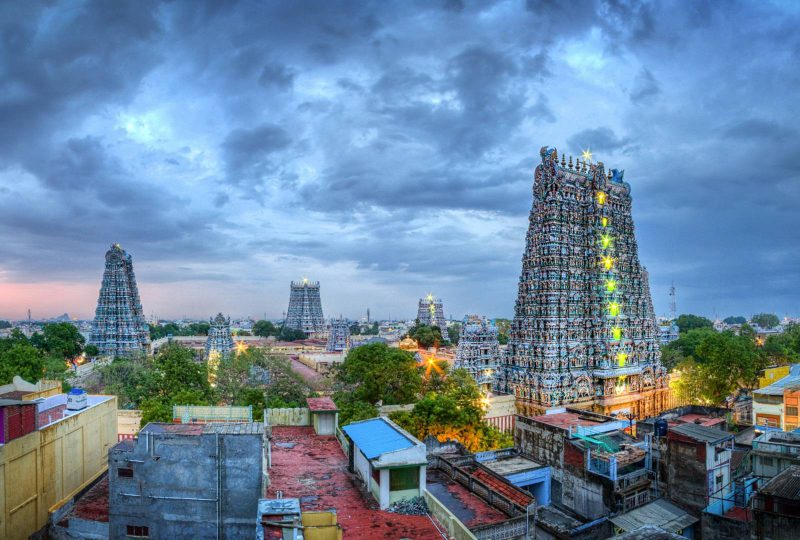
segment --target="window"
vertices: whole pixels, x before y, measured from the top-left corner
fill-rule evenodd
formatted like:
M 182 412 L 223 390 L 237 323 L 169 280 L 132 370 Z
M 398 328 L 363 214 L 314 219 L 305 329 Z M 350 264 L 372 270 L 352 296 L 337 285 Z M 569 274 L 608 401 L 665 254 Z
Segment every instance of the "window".
M 133 469 L 131 468 L 119 468 L 118 471 L 118 477 L 131 478 L 134 476 L 133 473 Z
M 723 475 L 721 474 L 716 476 L 716 489 L 718 490 L 722 488 L 723 484 Z
M 419 468 L 412 468 L 394 469 L 390 470 L 390 491 L 397 491 L 415 489 L 419 488 Z
M 763 457 L 761 458 L 762 462 L 762 465 L 766 467 L 771 467 L 774 465 L 773 458 L 771 457 Z
M 126 534 L 130 537 L 149 538 L 149 528 L 146 526 L 141 526 L 127 525 L 127 529 Z
M 787 406 L 786 409 L 786 415 L 789 416 L 797 416 L 798 414 L 798 407 L 796 406 Z

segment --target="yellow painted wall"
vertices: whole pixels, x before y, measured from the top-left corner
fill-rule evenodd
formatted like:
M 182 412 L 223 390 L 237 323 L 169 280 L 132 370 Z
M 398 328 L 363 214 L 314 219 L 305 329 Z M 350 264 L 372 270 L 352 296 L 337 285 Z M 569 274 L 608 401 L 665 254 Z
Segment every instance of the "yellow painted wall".
M 765 369 L 761 377 L 759 377 L 758 388 L 763 388 L 778 381 L 779 380 L 789 375 L 790 366 L 781 366 Z
M 84 411 L 0 446 L 0 538 L 11 540 L 23 540 L 46 525 L 50 511 L 56 509 L 107 469 L 108 450 L 117 442 L 117 397 L 111 396 L 108 400 Z

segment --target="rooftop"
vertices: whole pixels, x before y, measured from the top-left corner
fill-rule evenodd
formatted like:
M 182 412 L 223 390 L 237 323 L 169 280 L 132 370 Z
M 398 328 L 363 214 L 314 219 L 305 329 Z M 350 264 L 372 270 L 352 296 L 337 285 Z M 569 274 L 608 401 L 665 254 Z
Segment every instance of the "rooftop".
M 699 414 L 687 414 L 676 418 L 676 421 L 683 423 L 691 423 L 708 427 L 712 427 L 726 422 L 725 418 L 719 417 L 715 418 L 706 416 Z
M 773 478 L 758 490 L 761 494 L 765 494 L 780 498 L 796 500 L 800 500 L 800 466 L 794 465 L 786 469 Z
M 711 444 L 715 444 L 724 441 L 734 439 L 734 435 L 730 433 L 721 431 L 721 430 L 700 425 L 692 424 L 680 424 L 669 429 L 670 432 L 677 433 L 701 442 L 705 442 Z
M 75 502 L 73 509 L 67 517 L 74 517 L 94 521 L 105 522 L 109 522 L 109 505 L 108 501 L 109 493 L 109 481 L 107 472 L 101 480 L 79 498 Z
M 87 395 L 87 406 L 81 409 L 75 410 L 67 410 L 67 394 L 56 394 L 41 401 L 37 401 L 37 413 L 39 420 L 39 430 L 52 424 L 74 415 L 79 414 L 95 406 L 117 398 L 107 395 Z
M 245 435 L 258 435 L 263 433 L 263 424 L 259 422 L 216 422 L 205 424 L 186 424 L 160 423 L 150 422 L 139 433 L 168 434 L 195 436 L 206 434 Z
M 435 470 L 428 470 L 426 489 L 468 528 L 473 528 L 486 525 L 500 523 L 509 519 L 509 516 L 490 505 L 477 495 L 471 492 L 465 487 Z
M 382 538 L 391 539 L 412 538 L 420 540 L 441 540 L 441 536 L 431 520 L 426 516 L 401 515 L 379 510 L 375 501 L 360 490 L 359 483 L 353 475 L 347 471 L 347 459 L 334 436 L 316 436 L 312 427 L 274 426 L 272 430 L 272 466 L 269 471 L 270 483 L 267 497 L 274 498 L 279 489 L 285 497 L 299 498 L 302 511 L 325 511 L 335 509 L 345 538 Z
M 367 459 L 374 459 L 387 453 L 414 447 L 422 443 L 384 417 L 379 417 L 346 425 L 342 429 L 353 441 L 356 446 L 361 450 Z
M 659 527 L 652 525 L 645 525 L 632 531 L 623 533 L 619 535 L 611 537 L 609 540 L 685 540 L 686 537 L 664 530 Z
M 800 387 L 800 364 L 795 364 L 790 367 L 790 374 L 771 384 L 762 388 L 753 391 L 754 394 L 769 395 L 783 395 L 785 389 L 796 387 Z
M 605 417 L 573 412 L 560 412 L 558 413 L 548 414 L 531 417 L 528 417 L 532 420 L 560 428 L 566 430 L 580 426 L 585 427 L 592 427 L 601 425 L 615 420 Z
M 504 458 L 488 461 L 483 461 L 482 464 L 499 475 L 506 476 L 543 467 L 543 465 L 539 463 L 522 456 L 514 456 L 512 457 Z
M 311 412 L 322 412 L 329 411 L 334 412 L 339 410 L 336 405 L 330 397 L 320 397 L 318 398 L 306 398 L 306 400 L 308 407 Z
M 663 498 L 649 503 L 625 513 L 610 518 L 614 525 L 628 532 L 636 530 L 645 525 L 654 525 L 666 531 L 677 533 L 700 520 Z

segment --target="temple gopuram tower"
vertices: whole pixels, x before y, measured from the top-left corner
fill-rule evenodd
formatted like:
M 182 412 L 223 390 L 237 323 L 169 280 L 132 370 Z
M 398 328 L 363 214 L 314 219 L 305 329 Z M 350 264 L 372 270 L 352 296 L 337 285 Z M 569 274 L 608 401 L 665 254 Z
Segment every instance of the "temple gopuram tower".
M 617 413 L 634 415 L 639 418 L 655 414 L 666 407 L 668 379 L 660 360 L 657 325 L 653 309 L 646 269 L 640 265 L 631 212 L 630 185 L 623 181 L 623 173 L 615 169 L 607 173 L 602 163 L 591 163 L 559 157 L 555 148 L 541 148 L 541 165 L 536 167 L 531 210 L 513 323 L 510 330 L 508 347 L 495 383 L 496 391 L 516 394 L 519 409 L 525 414 L 540 414 L 548 409 L 567 406 L 589 409 L 606 414 Z
M 442 300 L 438 298 L 434 298 L 432 294 L 428 294 L 427 296 L 419 300 L 417 319 L 419 323 L 429 326 L 437 326 L 441 329 L 442 340 L 448 340 L 447 326 L 444 315 Z
M 230 325 L 230 318 L 225 318 L 221 312 L 217 316 L 210 320 L 210 326 L 206 342 L 205 349 L 206 358 L 210 358 L 212 355 L 223 356 L 229 354 L 234 347 Z
M 341 317 L 337 319 L 331 319 L 326 348 L 327 352 L 343 352 L 348 350 L 350 346 L 350 331 L 348 321 Z
M 307 336 L 322 335 L 325 331 L 325 323 L 321 306 L 320 287 L 319 281 L 312 283 L 306 277 L 300 282 L 291 282 L 289 305 L 285 322 L 286 327 L 305 332 Z
M 129 356 L 138 352 L 146 353 L 150 342 L 149 328 L 144 317 L 132 264 L 132 257 L 124 251 L 119 244 L 113 244 L 105 255 L 105 267 L 89 343 L 96 345 L 101 356 L 109 356 L 120 357 Z
M 491 390 L 500 355 L 497 329 L 493 323 L 476 315 L 464 317 L 461 329 L 455 357 L 454 368 L 465 368 L 483 390 Z

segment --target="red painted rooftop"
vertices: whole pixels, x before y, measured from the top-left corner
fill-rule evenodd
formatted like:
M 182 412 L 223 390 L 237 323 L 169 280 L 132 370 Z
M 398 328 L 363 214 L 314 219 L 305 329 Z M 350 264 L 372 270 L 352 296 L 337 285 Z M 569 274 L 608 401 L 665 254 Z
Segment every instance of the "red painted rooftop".
M 561 413 L 549 414 L 530 417 L 533 420 L 550 425 L 564 429 L 568 429 L 569 427 L 584 426 L 595 426 L 603 424 L 605 421 L 595 421 L 587 418 L 580 414 L 571 412 L 565 412 Z
M 316 511 L 336 510 L 338 522 L 342 526 L 344 538 L 363 539 L 389 539 L 442 540 L 441 536 L 428 516 L 406 516 L 379 510 L 377 502 L 360 491 L 358 481 L 347 469 L 347 459 L 334 436 L 317 436 L 311 427 L 276 426 L 272 428 L 272 466 L 269 471 L 270 483 L 267 494 L 268 498 L 275 498 L 278 490 L 282 491 L 284 498 L 299 498 L 302 511 Z
M 313 412 L 336 411 L 338 410 L 336 405 L 330 397 L 321 397 L 317 398 L 306 398 L 309 410 Z
M 468 528 L 473 528 L 493 524 L 501 523 L 510 519 L 505 513 L 490 505 L 477 495 L 471 492 L 464 486 L 436 470 L 428 470 L 427 488 L 436 498 Z
M 533 501 L 533 497 L 525 494 L 520 490 L 517 489 L 507 482 L 499 480 L 489 473 L 481 469 L 477 469 L 471 473 L 472 477 L 482 482 L 490 487 L 510 500 L 523 507 L 525 507 Z
M 108 501 L 109 491 L 109 482 L 107 475 L 76 501 L 72 511 L 67 517 L 74 517 L 92 521 L 105 522 L 109 522 L 109 505 Z

